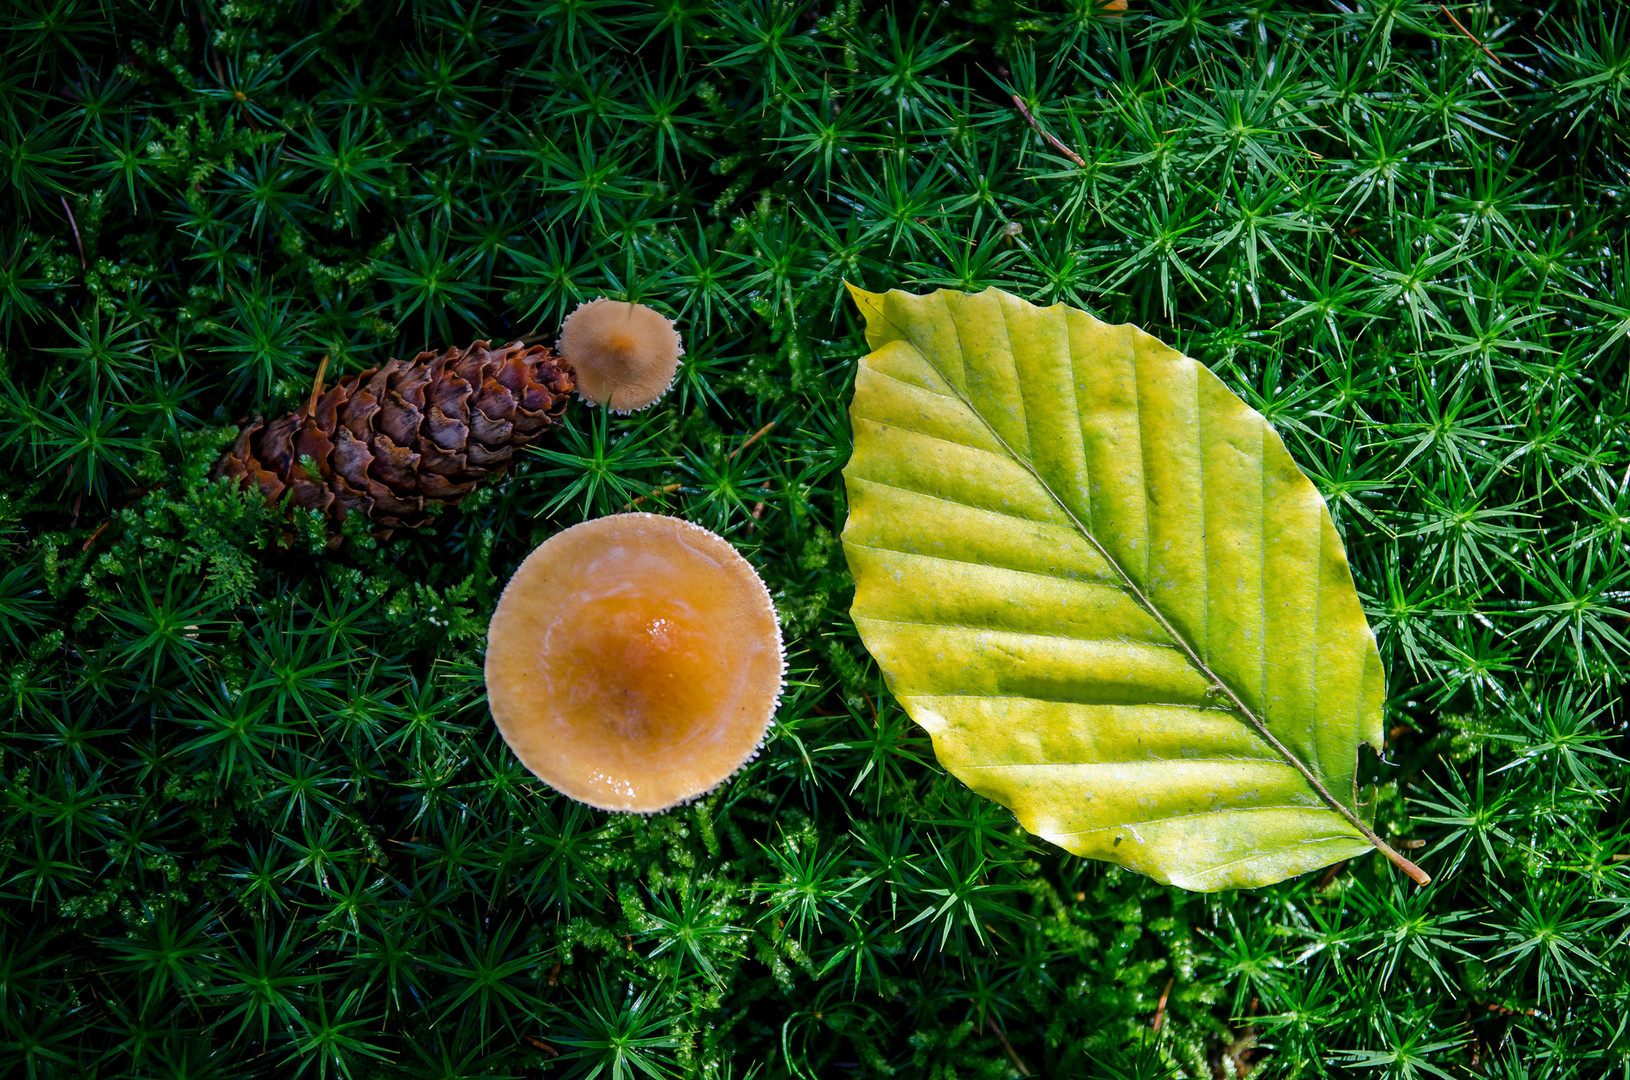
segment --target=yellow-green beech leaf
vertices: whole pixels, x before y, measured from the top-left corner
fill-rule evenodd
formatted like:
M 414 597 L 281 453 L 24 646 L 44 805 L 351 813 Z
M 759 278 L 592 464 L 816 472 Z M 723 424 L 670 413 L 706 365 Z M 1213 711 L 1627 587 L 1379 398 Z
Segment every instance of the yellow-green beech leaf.
M 1354 781 L 1359 743 L 1383 746 L 1383 670 L 1327 507 L 1270 425 L 1206 368 L 1131 325 L 1111 326 L 1066 305 L 1039 308 L 994 288 L 976 295 L 851 292 L 865 318 L 870 352 L 861 361 L 852 408 L 854 454 L 843 472 L 851 511 L 842 539 L 857 588 L 852 613 L 860 634 L 907 713 L 930 733 L 939 762 L 975 791 L 1010 808 L 1026 829 L 1077 854 L 1109 861 L 1192 890 L 1262 886 L 1378 848 L 1422 881 L 1426 877 L 1374 835 Z

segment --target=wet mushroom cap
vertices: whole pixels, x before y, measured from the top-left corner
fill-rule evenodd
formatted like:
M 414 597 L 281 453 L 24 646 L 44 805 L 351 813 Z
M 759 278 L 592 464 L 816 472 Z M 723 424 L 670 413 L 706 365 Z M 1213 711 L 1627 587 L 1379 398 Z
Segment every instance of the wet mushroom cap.
M 558 533 L 530 553 L 507 584 L 490 624 L 485 670 L 490 709 L 504 739 L 526 767 L 557 791 L 601 809 L 652 813 L 706 794 L 738 770 L 760 747 L 781 690 L 783 658 L 779 626 L 768 591 L 752 567 L 725 539 L 678 518 L 628 512 L 585 522 Z
M 648 306 L 602 298 L 580 305 L 563 322 L 556 352 L 574 368 L 579 395 L 590 404 L 607 404 L 613 411 L 624 413 L 642 409 L 656 402 L 672 385 L 684 347 L 672 321 Z

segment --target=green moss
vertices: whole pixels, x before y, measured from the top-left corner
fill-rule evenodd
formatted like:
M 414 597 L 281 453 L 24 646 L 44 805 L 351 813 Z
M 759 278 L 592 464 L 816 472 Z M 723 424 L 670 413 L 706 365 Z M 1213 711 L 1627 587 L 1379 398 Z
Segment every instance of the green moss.
M 1086 3 L 833 4 L 256 0 L 200 5 L 19 0 L 0 14 L 0 640 L 0 1070 L 25 1076 L 751 1076 L 1074 1077 L 1617 1075 L 1630 1067 L 1626 783 L 1630 254 L 1624 249 L 1629 24 L 1610 6 L 1451 5 L 1405 2 L 1336 7 L 1138 1 L 1118 20 Z M 857 642 L 841 545 L 847 400 L 861 339 L 841 282 L 873 288 L 999 287 L 1142 325 L 1210 365 L 1277 426 L 1331 502 L 1389 670 L 1391 748 L 1362 778 L 1380 784 L 1378 819 L 1437 879 L 1416 892 L 1374 858 L 1246 896 L 1197 897 L 1061 854 L 943 774 Z M 720 530 L 757 565 L 773 590 L 788 640 L 789 691 L 761 756 L 706 800 L 653 819 L 605 816 L 552 796 L 515 762 L 486 717 L 480 667 L 485 624 L 504 580 L 548 534 L 634 502 Z M 241 420 L 302 402 L 325 353 L 331 380 L 422 348 L 554 334 L 565 311 L 598 294 L 642 300 L 678 317 L 688 349 L 677 390 L 651 412 L 624 418 L 572 406 L 566 429 L 424 531 L 380 541 L 354 516 L 333 550 L 318 515 L 287 515 L 208 476 Z M 1087 164 L 1080 167 L 1025 123 L 1010 95 Z

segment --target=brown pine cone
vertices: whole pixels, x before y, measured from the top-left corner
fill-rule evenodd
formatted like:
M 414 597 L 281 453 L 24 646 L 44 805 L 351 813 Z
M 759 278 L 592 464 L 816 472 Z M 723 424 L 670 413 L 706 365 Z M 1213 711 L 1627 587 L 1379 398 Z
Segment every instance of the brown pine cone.
M 422 527 L 429 519 L 429 504 L 456 504 L 482 478 L 505 471 L 517 448 L 531 443 L 556 423 L 575 384 L 573 369 L 546 347 L 513 342 L 493 350 L 482 340 L 465 349 L 421 353 L 410 362 L 393 359 L 380 368 L 347 377 L 303 408 L 265 424 L 259 417 L 247 424 L 212 475 L 255 483 L 268 501 L 323 511 L 336 527 L 348 512 L 360 511 L 385 529 Z

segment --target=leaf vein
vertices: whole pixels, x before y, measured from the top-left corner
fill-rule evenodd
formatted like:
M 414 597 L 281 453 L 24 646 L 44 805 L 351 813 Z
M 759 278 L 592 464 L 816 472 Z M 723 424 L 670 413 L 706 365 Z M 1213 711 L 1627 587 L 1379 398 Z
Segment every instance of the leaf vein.
M 1267 487 L 1268 479 L 1267 448 L 1268 429 L 1265 421 L 1259 431 L 1258 449 L 1259 499 L 1262 509 L 1259 518 L 1259 590 L 1261 618 L 1259 624 L 1259 637 L 1262 659 L 1258 701 L 1262 710 L 1263 722 L 1267 720 L 1268 690 L 1268 658 L 1271 651 L 1267 634 L 1268 601 L 1267 578 L 1268 547 L 1266 534 L 1269 516 Z
M 867 367 L 865 370 L 872 375 L 914 390 L 961 404 L 961 399 L 953 392 L 944 392 L 928 388 L 898 377 L 875 367 Z M 901 343 L 911 348 L 923 361 L 927 368 L 944 382 L 946 378 L 931 362 L 915 342 L 903 339 Z
M 1107 638 L 1082 638 L 1066 634 L 1052 634 L 1011 629 L 1002 627 L 938 621 L 930 622 L 892 618 L 870 615 L 854 617 L 869 622 L 878 622 L 896 625 L 917 626 L 940 630 L 953 629 L 1004 634 L 1019 637 L 1029 637 L 1089 644 L 1122 645 L 1135 648 L 1146 648 L 1168 650 L 1179 650 L 1178 646 L 1174 644 Z
M 1333 809 L 1319 802 L 1309 803 L 1227 807 L 1220 809 L 1168 815 L 1122 822 L 1112 825 L 1089 829 L 1053 834 L 1059 836 L 1085 836 L 1132 826 L 1145 825 L 1232 813 L 1252 813 L 1285 810 L 1313 810 L 1334 814 Z
M 1200 547 L 1204 557 L 1200 561 L 1201 580 L 1200 603 L 1201 627 L 1198 644 L 1203 661 L 1209 665 L 1212 660 L 1210 632 L 1210 598 L 1209 593 L 1211 556 L 1207 512 L 1204 423 L 1205 414 L 1201 393 L 1201 381 L 1197 367 L 1190 370 L 1193 377 L 1196 438 L 1196 471 L 1198 475 L 1198 496 L 1200 523 Z
M 856 415 L 853 419 L 892 431 L 913 434 L 925 439 L 946 445 L 956 447 L 994 458 L 1006 464 L 1020 464 L 999 451 L 960 442 L 912 427 L 896 420 L 882 420 L 862 415 Z
M 1143 579 L 1147 584 L 1152 568 L 1154 539 L 1152 534 L 1148 469 L 1148 449 L 1142 415 L 1142 401 L 1143 395 L 1139 378 L 1139 371 L 1137 343 L 1134 339 L 1130 344 L 1132 361 L 1134 417 L 1139 447 L 1140 483 L 1144 516 L 1143 553 L 1145 565 Z
M 1045 581 L 1054 581 L 1108 589 L 1130 597 L 1124 585 L 1112 580 L 1099 580 L 1065 577 L 1060 575 L 996 565 L 986 562 L 921 552 L 916 552 L 874 544 L 869 544 L 851 540 L 849 546 L 880 552 L 885 552 L 964 565 L 970 565 L 1001 572 L 1039 578 Z
M 1282 845 L 1269 849 L 1254 852 L 1249 855 L 1211 866 L 1199 872 L 1200 875 L 1215 873 L 1237 865 L 1250 862 L 1279 853 L 1293 851 L 1310 844 L 1327 842 L 1333 840 L 1346 840 L 1363 839 L 1352 834 L 1331 834 L 1329 835 L 1304 838 L 1295 843 Z
M 1053 520 L 1018 516 L 956 499 L 877 479 L 856 475 L 852 479 L 928 498 L 995 516 L 1028 523 L 1056 525 L 1060 523 Z
M 977 765 L 959 765 L 958 769 L 964 771 L 997 769 L 1036 768 L 1068 768 L 1138 766 L 1164 766 L 1174 764 L 1198 764 L 1243 763 L 1270 764 L 1294 772 L 1294 768 L 1276 755 L 1271 757 L 1233 756 L 1184 758 L 1180 757 L 1159 757 L 1135 759 L 1074 762 L 1014 762 Z
M 1001 316 L 1007 343 L 1007 355 L 1013 359 L 1013 380 L 1014 394 L 1019 410 L 1020 427 L 1025 437 L 1025 456 L 1027 461 L 1034 463 L 1034 448 L 1035 442 L 1030 425 L 1029 413 L 1024 400 L 1024 392 L 1025 380 L 1018 371 L 1018 353 L 1014 344 L 1007 306 L 1003 301 L 1002 294 L 998 293 L 996 300 L 997 308 Z
M 952 691 L 943 692 L 899 695 L 904 698 L 919 699 L 952 698 L 972 698 L 1009 701 L 1032 701 L 1044 704 L 1079 705 L 1087 707 L 1101 707 L 1120 706 L 1136 708 L 1176 708 L 1194 711 L 1209 711 L 1231 716 L 1238 716 L 1237 710 L 1229 706 L 1204 705 L 1195 703 L 1117 700 L 1073 698 L 1051 698 L 1034 695 L 995 694 L 983 692 L 968 693 Z

